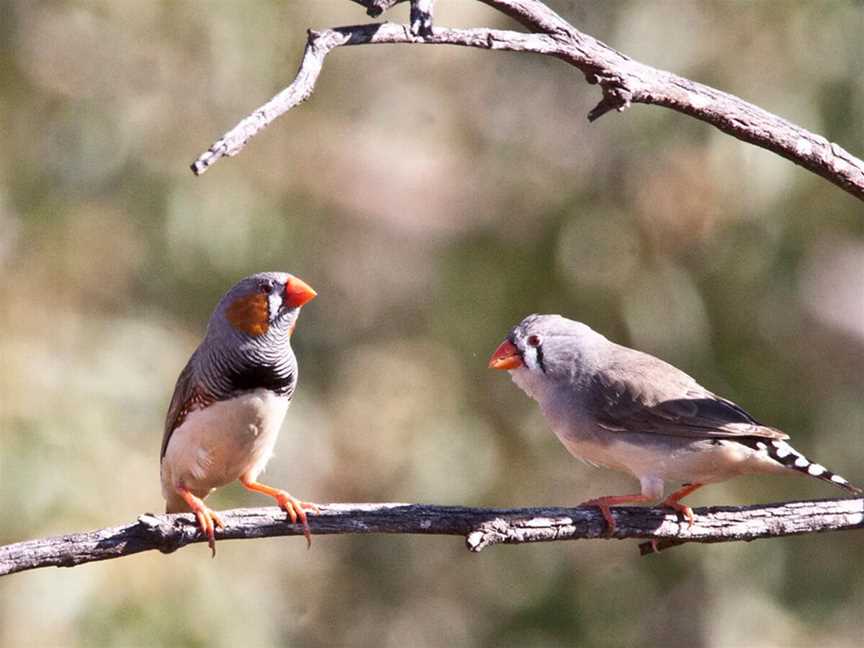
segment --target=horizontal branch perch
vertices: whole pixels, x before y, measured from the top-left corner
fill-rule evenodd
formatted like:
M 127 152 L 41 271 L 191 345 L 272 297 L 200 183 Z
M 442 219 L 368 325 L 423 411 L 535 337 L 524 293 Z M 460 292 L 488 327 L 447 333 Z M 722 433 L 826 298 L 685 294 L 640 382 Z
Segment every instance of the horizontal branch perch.
M 432 26 L 432 0 L 411 0 L 412 24 L 378 23 L 311 31 L 299 70 L 291 85 L 260 107 L 220 138 L 190 166 L 198 176 L 221 158 L 238 154 L 250 139 L 280 116 L 311 96 L 327 54 L 337 47 L 365 44 L 436 44 L 533 53 L 556 57 L 579 69 L 589 83 L 601 86 L 602 99 L 587 115 L 592 122 L 611 110 L 622 111 L 636 103 L 663 106 L 703 121 L 736 138 L 771 151 L 828 180 L 864 201 L 864 162 L 827 139 L 732 95 L 636 61 L 577 29 L 538 0 L 479 0 L 534 31 L 529 33 L 481 28 L 455 29 Z M 352 0 L 376 16 L 403 0 Z
M 491 545 L 607 538 L 605 522 L 596 507 L 496 509 L 392 503 L 320 505 L 320 514 L 308 516 L 312 535 L 351 534 L 416 534 L 464 536 L 468 549 L 476 553 Z M 613 509 L 617 525 L 614 539 L 633 538 L 651 540 L 641 545 L 642 554 L 689 542 L 705 543 L 739 541 L 801 534 L 864 528 L 864 499 L 791 502 L 741 507 L 711 507 L 696 510 L 695 522 L 690 528 L 664 509 L 623 507 Z M 156 549 L 167 554 L 191 543 L 207 542 L 197 528 L 192 514 L 154 515 L 145 513 L 134 523 L 87 532 L 27 541 L 0 547 L 0 576 L 48 566 L 69 567 Z M 275 507 L 229 510 L 220 514 L 226 526 L 216 533 L 217 540 L 303 535 L 302 526 L 286 522 L 286 513 Z

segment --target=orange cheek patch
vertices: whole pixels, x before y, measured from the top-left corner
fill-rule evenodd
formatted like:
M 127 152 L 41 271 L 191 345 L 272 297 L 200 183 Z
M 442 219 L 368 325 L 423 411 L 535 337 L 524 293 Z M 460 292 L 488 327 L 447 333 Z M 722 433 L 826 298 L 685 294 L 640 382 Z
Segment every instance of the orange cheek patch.
M 259 293 L 239 298 L 230 304 L 226 312 L 226 316 L 231 325 L 237 329 L 254 336 L 264 335 L 269 330 L 268 311 L 268 300 L 266 295 Z

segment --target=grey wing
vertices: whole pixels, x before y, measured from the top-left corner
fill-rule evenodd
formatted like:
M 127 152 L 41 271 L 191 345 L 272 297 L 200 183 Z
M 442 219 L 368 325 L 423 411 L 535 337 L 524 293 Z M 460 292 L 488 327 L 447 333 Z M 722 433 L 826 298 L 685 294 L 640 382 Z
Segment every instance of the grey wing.
M 741 407 L 706 390 L 686 373 L 650 355 L 629 349 L 625 360 L 610 364 L 596 374 L 592 388 L 592 405 L 599 424 L 610 431 L 651 433 L 690 438 L 714 438 L 759 437 L 773 439 L 785 439 L 789 436 L 777 429 L 762 425 Z
M 173 432 L 183 421 L 190 409 L 204 402 L 193 380 L 194 373 L 192 367 L 195 356 L 194 353 L 180 374 L 177 380 L 172 398 L 167 412 L 160 454 L 160 461 L 165 455 L 170 438 Z

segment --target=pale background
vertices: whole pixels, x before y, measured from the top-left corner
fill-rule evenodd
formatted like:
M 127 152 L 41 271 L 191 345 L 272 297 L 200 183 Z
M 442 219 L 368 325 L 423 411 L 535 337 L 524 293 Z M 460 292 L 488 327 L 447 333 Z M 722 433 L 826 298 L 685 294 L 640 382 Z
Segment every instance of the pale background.
M 564 62 L 532 56 L 441 47 L 369 46 L 333 52 L 311 100 L 264 132 L 240 155 L 196 179 L 186 167 L 211 141 L 293 79 L 309 27 L 368 22 L 361 8 L 343 0 L 163 2 L 1 0 L 0 5 L 0 371 L 0 543 L 131 522 L 140 512 L 161 510 L 158 458 L 163 418 L 175 381 L 221 292 L 247 273 L 272 269 L 295 272 L 320 292 L 302 314 L 295 338 L 302 379 L 266 479 L 304 498 L 320 501 L 401 501 L 494 506 L 573 505 L 589 497 L 633 491 L 634 480 L 577 463 L 556 442 L 534 405 L 504 375 L 486 370 L 486 359 L 510 327 L 530 312 L 557 312 L 585 321 L 614 339 L 660 355 L 792 436 L 797 448 L 861 485 L 864 480 L 864 205 L 826 181 L 680 114 L 644 105 L 586 123 L 600 93 Z M 65 570 L 42 570 L 0 579 L 0 644 L 7 646 L 441 646 L 623 646 L 856 646 L 864 635 L 864 535 L 842 533 L 721 546 L 688 546 L 640 559 L 634 542 L 575 542 L 496 548 L 471 556 L 457 537 L 317 537 L 310 552 L 301 538 L 219 543 L 216 561 L 201 544 L 168 556 L 153 553 Z M 864 155 L 864 5 L 860 2 L 681 2 L 552 2 L 578 27 L 639 60 L 727 90 Z M 764 476 L 708 487 L 690 499 L 695 504 L 739 504 L 842 495 L 816 480 Z M 487 8 L 467 0 L 439 0 L 440 24 L 516 27 Z M 215 508 L 268 505 L 270 501 L 232 485 L 210 499 Z M 389 15 L 405 21 L 406 6 Z

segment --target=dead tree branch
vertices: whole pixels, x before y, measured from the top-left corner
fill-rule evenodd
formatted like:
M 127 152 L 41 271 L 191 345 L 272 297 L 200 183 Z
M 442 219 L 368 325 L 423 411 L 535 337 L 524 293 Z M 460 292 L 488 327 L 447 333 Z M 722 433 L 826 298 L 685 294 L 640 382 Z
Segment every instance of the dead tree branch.
M 450 45 L 541 54 L 559 58 L 579 69 L 590 84 L 598 84 L 602 92 L 602 99 L 587 115 L 592 122 L 612 110 L 622 111 L 636 103 L 663 106 L 703 121 L 738 139 L 771 151 L 828 180 L 859 199 L 864 200 L 864 163 L 835 143 L 732 95 L 636 61 L 577 29 L 538 0 L 478 0 L 517 21 L 534 33 L 487 29 L 452 29 L 433 26 L 433 0 L 411 0 L 411 25 L 380 23 L 310 31 L 306 48 L 298 73 L 292 84 L 244 119 L 219 139 L 190 166 L 198 176 L 221 158 L 238 154 L 258 132 L 311 95 L 327 54 L 337 47 L 366 44 L 423 44 Z M 351 0 L 366 8 L 369 15 L 376 16 L 405 0 Z
M 464 536 L 468 550 L 476 552 L 497 544 L 514 544 L 582 539 L 607 539 L 605 522 L 596 507 L 564 508 L 493 509 L 392 503 L 374 504 L 338 504 L 320 505 L 321 513 L 308 517 L 312 535 L 351 534 L 416 534 Z M 674 515 L 662 509 L 629 507 L 613 508 L 617 525 L 614 539 L 649 539 L 639 547 L 644 554 L 681 544 L 726 542 L 864 528 L 864 499 L 791 502 L 741 507 L 712 507 L 697 510 L 694 525 L 689 528 Z M 190 514 L 157 515 L 144 514 L 134 523 L 92 531 L 27 541 L 0 547 L 0 576 L 48 566 L 67 567 L 155 550 L 168 554 L 191 543 L 206 542 Z M 230 510 L 220 514 L 227 527 L 217 531 L 217 540 L 303 535 L 302 526 L 286 522 L 285 513 L 276 507 Z

